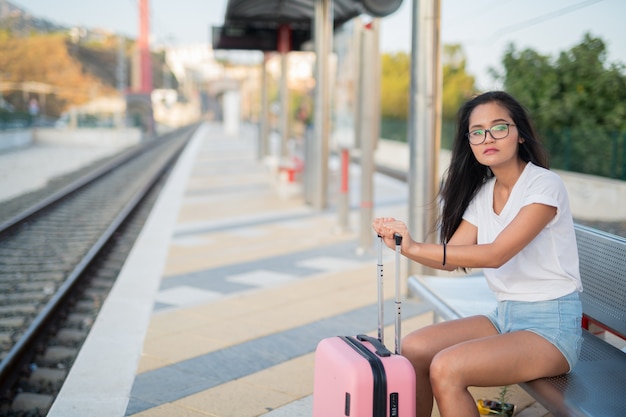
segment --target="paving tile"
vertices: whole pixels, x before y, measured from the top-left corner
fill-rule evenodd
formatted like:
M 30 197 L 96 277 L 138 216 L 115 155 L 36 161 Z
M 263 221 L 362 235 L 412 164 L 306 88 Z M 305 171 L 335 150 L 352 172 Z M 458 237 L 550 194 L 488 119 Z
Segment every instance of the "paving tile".
M 218 292 L 205 290 L 195 287 L 182 285 L 166 289 L 158 292 L 154 301 L 174 306 L 186 306 L 209 302 L 220 298 L 224 295 Z
M 288 283 L 292 281 L 296 278 L 294 275 L 271 271 L 263 270 L 256 270 L 241 274 L 232 275 L 226 278 L 226 281 L 231 282 L 249 285 L 262 288 L 270 287 Z
M 270 413 L 263 414 L 264 417 L 312 417 L 313 399 L 313 395 L 308 396 L 292 402 L 269 412 Z
M 157 338 L 151 337 L 145 341 L 138 371 L 139 374 L 165 366 L 169 366 L 183 360 L 200 356 L 212 351 L 218 350 L 223 348 L 229 346 L 229 340 L 216 340 L 216 338 L 201 334 L 197 332 L 180 332 L 166 335 Z
M 335 272 L 350 269 L 362 265 L 362 262 L 357 261 L 353 260 L 335 257 L 326 256 L 324 257 L 316 257 L 304 260 L 297 263 L 298 266 L 314 269 L 318 269 L 324 271 L 331 271 Z
M 274 390 L 288 394 L 294 398 L 300 398 L 309 395 L 313 389 L 313 375 L 312 370 L 314 366 L 314 354 L 311 353 L 283 363 L 246 377 L 245 381 L 255 387 L 269 387 Z
M 294 399 L 291 396 L 265 387 L 254 386 L 249 384 L 244 380 L 239 380 L 228 383 L 206 392 L 202 392 L 177 401 L 175 404 L 198 410 L 202 410 L 212 415 L 223 417 L 245 417 L 258 416 Z
M 183 404 L 171 403 L 167 403 L 157 407 L 141 412 L 132 415 L 135 417 L 219 417 L 217 415 L 188 407 Z

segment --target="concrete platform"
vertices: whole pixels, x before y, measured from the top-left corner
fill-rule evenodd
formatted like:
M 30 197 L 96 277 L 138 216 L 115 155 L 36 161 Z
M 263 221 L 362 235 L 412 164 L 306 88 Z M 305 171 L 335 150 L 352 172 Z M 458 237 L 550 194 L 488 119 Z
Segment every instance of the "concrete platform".
M 255 157 L 256 130 L 245 126 L 238 138 L 227 138 L 220 125 L 206 123 L 196 132 L 161 194 L 75 364 L 48 417 L 118 417 L 125 416 L 148 417 L 248 417 L 265 415 L 273 417 L 311 417 L 314 351 L 321 338 L 337 335 L 376 331 L 375 253 L 372 248 L 358 249 L 358 167 L 351 167 L 352 180 L 350 230 L 339 232 L 336 207 L 317 212 L 304 203 L 301 197 L 282 193 L 278 175 Z M 406 217 L 407 185 L 376 174 L 375 179 L 375 215 Z M 431 323 L 433 314 L 417 300 L 404 301 L 404 332 Z M 385 252 L 385 292 L 389 312 L 394 289 L 393 252 Z M 543 416 L 546 410 L 533 412 L 533 401 L 519 389 L 512 398 L 524 412 L 520 417 Z M 388 314 L 387 341 L 392 341 L 392 314 Z M 497 395 L 497 389 L 477 391 L 479 397 Z
M 44 187 L 50 179 L 75 171 L 95 161 L 115 154 L 122 151 L 127 145 L 82 146 L 36 143 L 25 146 L 2 150 L 0 154 L 0 202 L 12 199 L 28 192 L 37 190 Z

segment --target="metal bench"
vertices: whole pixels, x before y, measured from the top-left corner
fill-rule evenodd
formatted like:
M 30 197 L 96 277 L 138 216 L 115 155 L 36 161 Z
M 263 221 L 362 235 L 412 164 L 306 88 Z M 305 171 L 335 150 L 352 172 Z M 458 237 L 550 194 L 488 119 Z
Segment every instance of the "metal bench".
M 581 358 L 570 374 L 555 377 L 544 378 L 519 384 L 554 416 L 586 416 L 611 417 L 626 416 L 626 353 L 584 329 Z M 576 233 L 580 262 L 580 270 L 584 291 L 581 296 L 583 308 L 583 327 L 589 322 L 593 323 L 621 337 L 626 339 L 626 239 L 576 224 Z M 482 313 L 495 308 L 496 301 L 481 274 L 463 277 L 447 278 L 432 276 L 410 276 L 409 289 L 412 294 L 421 298 L 432 306 L 436 319 L 448 320 Z

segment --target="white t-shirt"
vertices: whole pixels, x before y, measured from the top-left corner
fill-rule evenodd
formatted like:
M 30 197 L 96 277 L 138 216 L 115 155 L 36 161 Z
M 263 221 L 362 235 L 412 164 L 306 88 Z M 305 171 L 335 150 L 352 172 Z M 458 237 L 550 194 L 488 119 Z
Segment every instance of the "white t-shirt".
M 506 204 L 499 215 L 493 211 L 493 201 L 495 177 L 485 183 L 470 203 L 463 217 L 467 221 L 476 226 L 478 230 L 478 244 L 485 244 L 493 242 L 499 234 L 516 216 L 522 207 L 536 202 L 558 208 L 556 216 L 529 244 L 500 268 L 485 268 L 484 272 L 489 286 L 495 294 L 498 300 L 541 301 L 554 299 L 582 289 L 576 240 L 567 192 L 563 182 L 557 174 L 551 171 L 537 166 L 529 162 L 514 186 Z

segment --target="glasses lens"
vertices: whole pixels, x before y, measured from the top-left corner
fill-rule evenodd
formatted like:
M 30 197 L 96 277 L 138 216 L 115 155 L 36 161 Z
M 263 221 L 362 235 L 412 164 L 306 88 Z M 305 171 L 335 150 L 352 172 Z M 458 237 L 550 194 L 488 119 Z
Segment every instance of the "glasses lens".
M 490 130 L 491 134 L 494 138 L 495 139 L 500 139 L 505 138 L 508 134 L 508 129 L 509 129 L 507 124 L 497 124 L 499 125 L 492 126 Z
M 483 129 L 480 129 L 469 132 L 467 136 L 471 144 L 479 144 L 483 142 L 484 140 L 486 131 Z

